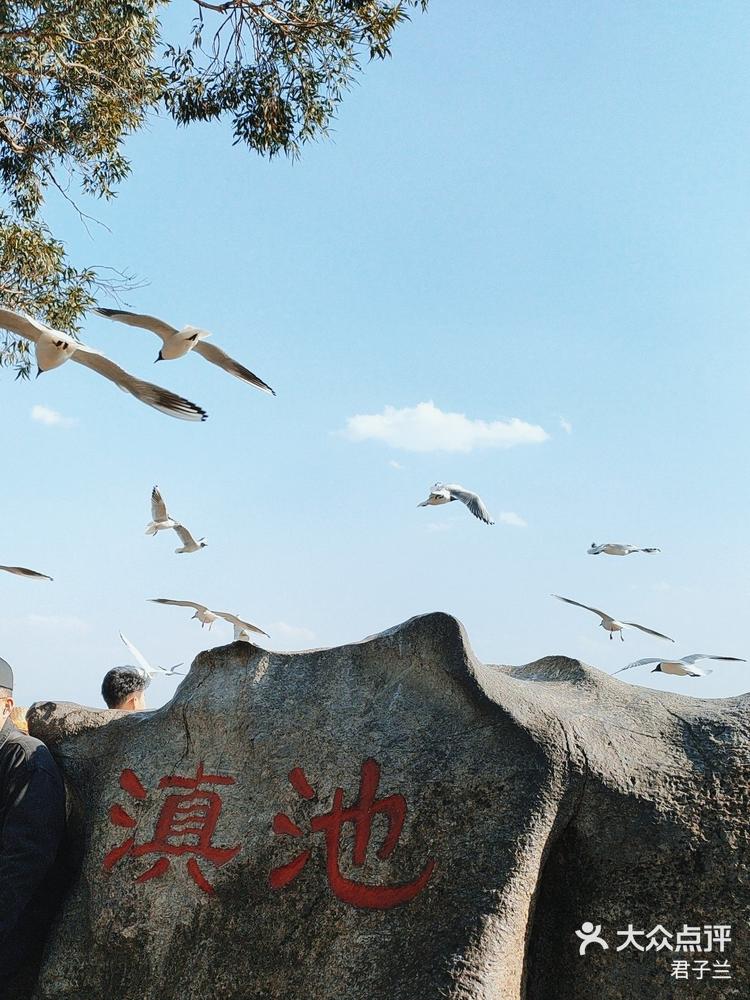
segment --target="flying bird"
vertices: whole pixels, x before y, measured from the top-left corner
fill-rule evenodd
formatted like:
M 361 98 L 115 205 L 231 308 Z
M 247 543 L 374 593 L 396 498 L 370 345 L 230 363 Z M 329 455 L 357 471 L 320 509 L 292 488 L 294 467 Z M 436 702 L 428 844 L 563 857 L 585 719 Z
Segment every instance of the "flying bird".
M 225 620 L 234 626 L 235 630 L 235 639 L 239 638 L 236 630 L 238 629 L 242 632 L 252 632 L 263 635 L 270 638 L 267 633 L 258 627 L 241 619 L 231 613 L 216 611 L 215 615 Z
M 153 667 L 133 644 L 126 638 L 122 632 L 119 632 L 119 636 L 130 652 L 136 661 L 140 669 L 151 679 L 158 674 L 166 676 L 183 676 L 185 675 L 176 669 L 184 664 L 181 663 L 176 664 L 169 669 L 166 669 L 160 666 Z
M 198 552 L 207 545 L 205 538 L 195 539 L 190 532 L 184 525 L 178 523 L 172 526 L 183 544 L 174 550 L 177 554 Z
M 168 514 L 166 504 L 158 487 L 154 486 L 151 496 L 151 503 L 152 519 L 146 528 L 145 534 L 155 536 L 158 531 L 177 527 L 178 523 Z
M 698 660 L 709 659 L 719 661 L 746 662 L 746 659 L 729 656 L 721 656 L 710 654 L 691 654 L 676 660 L 661 660 L 657 658 L 647 658 L 637 660 L 614 672 L 613 676 L 624 671 L 632 668 L 650 664 L 657 664 L 651 672 L 660 672 L 674 675 L 695 677 L 706 676 L 712 673 L 712 669 L 704 669 L 693 666 Z
M 190 601 L 176 600 L 161 598 L 156 599 L 149 599 L 154 603 L 158 603 L 164 605 L 191 608 L 195 611 L 192 617 L 201 621 L 201 627 L 208 626 L 209 630 L 213 624 L 217 619 L 218 615 L 210 610 L 204 605 Z
M 467 490 L 456 484 L 446 485 L 437 483 L 432 486 L 428 499 L 418 505 L 419 507 L 443 505 L 455 501 L 461 501 L 475 517 L 487 524 L 495 524 L 480 497 L 476 494 Z
M 552 596 L 571 605 L 579 607 L 590 611 L 599 616 L 601 619 L 600 625 L 609 632 L 609 638 L 613 639 L 613 633 L 620 632 L 620 638 L 624 641 L 622 630 L 627 627 L 635 628 L 652 636 L 674 642 L 672 638 L 658 632 L 636 623 L 620 621 L 616 619 L 604 612 L 571 599 L 557 595 Z
M 642 552 L 650 554 L 662 551 L 658 548 L 654 547 L 638 547 L 630 544 L 610 543 L 599 544 L 592 542 L 591 547 L 587 550 L 588 554 L 594 555 L 603 554 L 618 556 L 623 556 L 638 552 Z
M 204 605 L 193 602 L 159 598 L 157 599 L 149 599 L 153 602 L 167 605 L 192 608 L 195 612 L 192 617 L 201 621 L 202 627 L 208 624 L 209 630 L 216 620 L 221 618 L 234 626 L 235 630 L 235 638 L 239 638 L 238 629 L 247 633 L 252 632 L 269 637 L 267 633 L 258 627 L 228 612 L 212 611 Z M 248 633 L 246 641 L 251 641 Z
M 155 361 L 173 360 L 180 358 L 193 350 L 208 361 L 216 365 L 238 378 L 262 390 L 275 395 L 275 391 L 257 376 L 218 347 L 204 342 L 212 334 L 197 327 L 186 325 L 180 330 L 154 316 L 115 309 L 95 308 L 95 312 L 104 317 L 130 326 L 148 330 L 157 335 L 162 341 L 162 347 Z
M 137 379 L 99 352 L 83 344 L 67 334 L 55 330 L 23 314 L 0 308 L 0 326 L 34 343 L 37 365 L 37 376 L 60 366 L 67 361 L 71 360 L 83 365 L 113 382 L 124 391 L 128 392 L 144 403 L 168 415 L 191 421 L 205 420 L 207 416 L 205 411 L 191 402 L 162 387 Z
M 35 579 L 42 579 L 50 581 L 54 579 L 47 575 L 24 567 L 0 565 L 0 570 L 17 575 Z
M 172 529 L 177 533 L 183 545 L 175 549 L 175 553 L 193 553 L 207 546 L 206 538 L 195 539 L 186 527 L 169 515 L 165 502 L 157 486 L 152 489 L 151 499 L 152 521 L 146 526 L 146 534 L 154 536 L 161 530 Z

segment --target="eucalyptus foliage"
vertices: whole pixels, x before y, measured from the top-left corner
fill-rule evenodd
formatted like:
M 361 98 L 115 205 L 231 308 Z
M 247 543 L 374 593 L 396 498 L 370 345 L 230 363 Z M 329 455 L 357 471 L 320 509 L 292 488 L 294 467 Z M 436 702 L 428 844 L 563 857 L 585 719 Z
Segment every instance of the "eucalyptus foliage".
M 73 331 L 101 287 L 119 284 L 100 269 L 74 266 L 44 222 L 44 201 L 49 189 L 56 189 L 78 212 L 77 197 L 111 198 L 131 169 L 122 149 L 125 137 L 141 128 L 148 113 L 163 108 L 181 125 L 229 117 L 235 141 L 263 155 L 297 155 L 305 142 L 324 135 L 363 58 L 386 58 L 394 31 L 413 7 L 427 8 L 427 0 L 230 0 L 224 3 L 184 0 L 196 9 L 189 35 L 182 43 L 160 39 L 160 14 L 169 0 L 0 0 L 0 303 L 34 314 L 59 328 Z M 27 346 L 0 334 L 0 364 L 15 365 L 21 374 L 28 374 Z
M 171 114 L 182 124 L 230 115 L 235 139 L 261 153 L 271 155 L 282 152 L 296 156 L 304 142 L 325 133 L 345 89 L 349 86 L 363 56 L 382 59 L 390 54 L 390 42 L 395 28 L 408 17 L 408 7 L 426 8 L 428 0 L 402 0 L 393 4 L 376 0 L 280 0 L 271 3 L 236 0 L 216 4 L 203 0 L 193 0 L 198 10 L 189 44 L 183 47 L 169 46 L 166 51 L 168 84 L 164 100 Z

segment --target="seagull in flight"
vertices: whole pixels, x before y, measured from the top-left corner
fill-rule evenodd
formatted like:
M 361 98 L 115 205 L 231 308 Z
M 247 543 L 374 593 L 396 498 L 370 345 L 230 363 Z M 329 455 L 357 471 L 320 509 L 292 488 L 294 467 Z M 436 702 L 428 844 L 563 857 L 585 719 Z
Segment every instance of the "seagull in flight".
M 592 542 L 591 547 L 587 550 L 588 554 L 595 555 L 604 554 L 616 556 L 623 556 L 638 552 L 651 554 L 662 551 L 658 548 L 654 547 L 638 547 L 630 544 L 610 543 L 599 544 Z
M 177 668 L 184 664 L 179 663 L 167 670 L 160 666 L 153 667 L 133 644 L 126 638 L 122 632 L 119 632 L 120 638 L 136 661 L 140 669 L 151 679 L 158 674 L 165 676 L 185 676 Z
M 417 506 L 421 507 L 442 505 L 455 501 L 463 502 L 471 513 L 486 524 L 495 524 L 480 497 L 476 494 L 456 484 L 445 485 L 437 482 L 432 487 L 428 498 Z
M 151 522 L 147 525 L 145 534 L 155 536 L 158 531 L 177 527 L 178 523 L 168 514 L 166 504 L 157 485 L 153 487 L 151 498 L 151 504 L 152 518 Z
M 192 608 L 195 612 L 192 617 L 198 619 L 203 626 L 208 625 L 209 629 L 216 620 L 221 618 L 234 626 L 235 630 L 239 629 L 248 633 L 253 632 L 270 638 L 267 633 L 258 627 L 241 619 L 232 613 L 210 610 L 204 605 L 194 602 L 159 598 L 150 600 L 155 603 L 166 605 Z M 235 632 L 235 638 L 240 637 Z
M 42 579 L 51 581 L 54 579 L 47 575 L 28 568 L 15 566 L 8 566 L 0 565 L 0 570 L 17 575 L 35 579 Z
M 746 662 L 746 659 L 729 656 L 722 656 L 710 654 L 691 654 L 676 660 L 661 660 L 657 658 L 646 658 L 637 660 L 614 672 L 613 676 L 624 671 L 632 668 L 650 664 L 657 664 L 651 672 L 660 672 L 674 675 L 695 677 L 706 676 L 712 673 L 712 669 L 704 669 L 693 666 L 696 662 L 705 659 L 720 661 Z
M 235 639 L 240 638 L 242 632 L 247 633 L 251 632 L 265 636 L 270 639 L 270 635 L 258 627 L 241 619 L 233 614 L 219 611 L 214 613 L 219 617 L 233 625 L 235 630 Z M 247 636 L 247 641 L 250 641 L 249 636 Z M 236 632 L 239 628 L 240 633 Z
M 165 502 L 157 486 L 152 489 L 151 500 L 152 520 L 146 527 L 146 534 L 154 536 L 161 530 L 172 529 L 177 533 L 183 545 L 174 550 L 177 554 L 198 552 L 207 545 L 205 538 L 195 539 L 186 527 L 169 515 Z
M 116 309 L 96 308 L 95 312 L 104 317 L 130 326 L 148 330 L 157 335 L 162 341 L 162 347 L 155 361 L 173 360 L 180 358 L 193 350 L 208 361 L 218 366 L 238 378 L 262 390 L 275 395 L 275 391 L 257 376 L 218 347 L 204 342 L 211 334 L 197 327 L 186 325 L 180 330 L 154 316 Z
M 624 641 L 622 629 L 631 627 L 658 638 L 673 642 L 673 639 L 663 634 L 636 623 L 620 621 L 616 619 L 604 612 L 571 599 L 557 595 L 551 595 L 555 598 L 574 606 L 588 610 L 599 616 L 601 620 L 600 626 L 609 632 L 609 638 L 612 639 L 615 632 L 619 632 L 621 640 Z
M 190 601 L 157 598 L 150 601 L 164 605 L 191 608 L 195 611 L 192 618 L 200 620 L 202 628 L 206 626 L 210 629 L 218 616 L 204 605 Z
M 25 315 L 0 307 L 0 327 L 34 343 L 37 365 L 37 376 L 60 366 L 69 360 L 79 363 L 103 376 L 144 403 L 168 415 L 191 421 L 205 420 L 207 416 L 205 411 L 191 402 L 162 387 L 137 379 L 99 352 L 74 339 L 69 335 L 51 328 Z
M 196 552 L 207 546 L 207 542 L 204 537 L 196 540 L 185 526 L 179 523 L 172 526 L 182 542 L 182 546 L 175 549 L 175 553 L 191 553 Z

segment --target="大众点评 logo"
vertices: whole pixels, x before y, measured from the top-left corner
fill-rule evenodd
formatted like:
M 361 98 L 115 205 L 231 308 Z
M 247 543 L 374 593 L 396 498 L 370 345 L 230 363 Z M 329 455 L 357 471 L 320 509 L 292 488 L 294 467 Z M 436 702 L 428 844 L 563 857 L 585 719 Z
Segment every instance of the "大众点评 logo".
M 670 976 L 677 980 L 732 979 L 730 959 L 712 957 L 717 954 L 723 956 L 727 947 L 732 941 L 730 924 L 684 924 L 680 930 L 671 931 L 659 923 L 652 930 L 638 929 L 630 922 L 625 930 L 616 929 L 612 943 L 619 942 L 613 949 L 602 932 L 602 925 L 587 920 L 574 932 L 579 941 L 579 955 L 586 956 L 589 946 L 595 946 L 602 951 L 612 950 L 615 954 L 627 950 L 643 952 L 666 952 L 674 956 L 693 956 L 710 954 L 711 958 L 672 957 Z

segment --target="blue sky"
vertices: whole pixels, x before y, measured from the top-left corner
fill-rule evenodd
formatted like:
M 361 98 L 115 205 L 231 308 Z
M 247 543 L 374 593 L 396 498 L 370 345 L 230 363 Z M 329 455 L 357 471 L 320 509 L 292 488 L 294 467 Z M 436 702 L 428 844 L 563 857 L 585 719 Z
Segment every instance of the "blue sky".
M 67 205 L 50 202 L 49 219 L 79 264 L 104 264 L 134 271 L 149 284 L 127 295 L 129 307 L 198 326 L 278 390 L 276 399 L 253 390 L 195 357 L 153 367 L 157 338 L 91 316 L 83 338 L 135 373 L 159 381 L 207 408 L 211 418 L 202 426 L 169 420 L 78 366 L 69 364 L 29 385 L 0 373 L 6 429 L 3 562 L 33 566 L 56 577 L 49 585 L 3 576 L 0 651 L 17 669 L 17 700 L 68 699 L 95 705 L 104 670 L 127 659 L 119 628 L 153 661 L 171 664 L 232 638 L 228 625 L 204 632 L 184 611 L 147 604 L 148 597 L 189 598 L 245 616 L 271 632 L 270 649 L 299 648 L 357 640 L 419 613 L 445 609 L 463 621 L 480 659 L 517 664 L 561 652 L 611 671 L 638 657 L 706 651 L 748 657 L 747 427 L 750 302 L 749 11 L 746 4 L 480 2 L 462 7 L 434 0 L 429 11 L 399 31 L 390 62 L 368 65 L 341 110 L 330 141 L 306 148 L 302 162 L 266 162 L 231 144 L 229 125 L 178 128 L 159 118 L 127 144 L 134 171 L 114 203 L 93 209 L 103 224 L 87 233 Z M 664 678 L 633 670 L 627 680 L 696 695 L 723 696 L 747 691 L 747 666 L 719 665 L 708 680 Z M 143 535 L 155 482 L 176 514 L 210 546 L 193 556 L 175 556 L 176 537 Z M 417 509 L 434 481 L 459 482 L 480 493 L 499 523 L 486 528 L 460 506 Z M 554 591 L 675 636 L 675 647 L 633 632 L 611 643 L 593 616 L 550 599 Z M 487 442 L 508 433 L 476 426 L 515 419 L 546 431 L 546 439 L 503 447 Z M 662 546 L 662 554 L 621 559 L 585 555 L 591 540 Z M 448 452 L 441 414 L 465 414 Z M 169 699 L 175 682 L 155 680 L 148 695 L 153 706 Z M 49 424 L 30 416 L 41 405 L 71 422 Z M 419 434 L 409 411 L 431 402 Z

